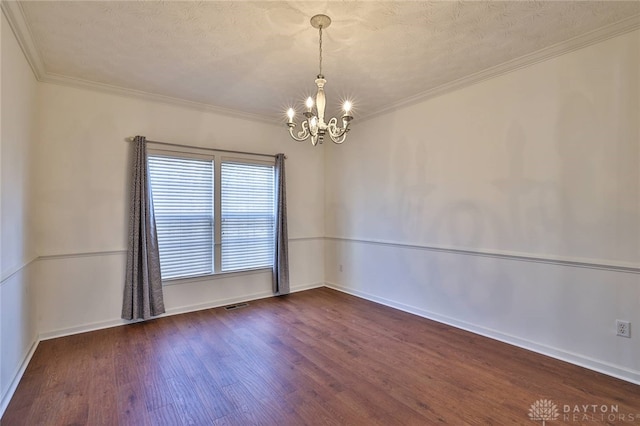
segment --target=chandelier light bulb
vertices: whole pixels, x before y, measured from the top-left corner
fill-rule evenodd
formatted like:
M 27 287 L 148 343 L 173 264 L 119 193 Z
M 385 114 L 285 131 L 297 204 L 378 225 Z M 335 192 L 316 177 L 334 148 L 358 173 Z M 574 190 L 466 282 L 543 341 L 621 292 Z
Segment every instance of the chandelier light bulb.
M 294 140 L 299 141 L 311 140 L 312 145 L 322 144 L 326 134 L 334 143 L 339 144 L 343 143 L 349 130 L 349 125 L 353 118 L 350 113 L 352 108 L 352 102 L 347 100 L 343 104 L 344 114 L 341 119 L 341 128 L 338 123 L 338 119 L 334 117 L 325 122 L 325 118 L 326 96 L 324 91 L 324 87 L 327 82 L 322 72 L 322 30 L 328 28 L 331 23 L 331 19 L 325 15 L 316 15 L 311 18 L 311 26 L 319 30 L 319 72 L 315 81 L 317 87 L 317 91 L 315 97 L 308 97 L 305 102 L 306 110 L 303 114 L 305 118 L 300 124 L 300 130 L 295 130 L 297 125 L 293 120 L 295 113 L 292 107 L 287 112 L 288 119 L 287 124 L 290 135 Z M 313 110 L 315 104 L 315 114 Z

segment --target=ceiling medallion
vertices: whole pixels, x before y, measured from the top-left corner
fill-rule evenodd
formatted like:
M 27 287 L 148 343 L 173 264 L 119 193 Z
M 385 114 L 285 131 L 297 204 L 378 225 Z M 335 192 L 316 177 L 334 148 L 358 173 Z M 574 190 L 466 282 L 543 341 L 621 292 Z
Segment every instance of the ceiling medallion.
M 295 132 L 296 124 L 293 120 L 296 112 L 293 108 L 289 108 L 287 112 L 288 119 L 287 123 L 291 137 L 297 141 L 303 141 L 310 137 L 313 146 L 323 143 L 325 135 L 328 135 L 333 142 L 337 144 L 343 143 L 349 130 L 349 125 L 353 117 L 350 115 L 352 107 L 352 103 L 347 99 L 343 104 L 342 127 L 339 127 L 337 118 L 333 117 L 327 123 L 324 118 L 326 103 L 324 88 L 326 81 L 322 73 L 322 31 L 331 25 L 331 19 L 325 15 L 320 14 L 312 17 L 310 22 L 313 27 L 319 30 L 319 73 L 315 81 L 317 88 L 315 100 L 310 96 L 305 103 L 306 110 L 304 113 L 306 120 L 302 121 L 300 131 Z

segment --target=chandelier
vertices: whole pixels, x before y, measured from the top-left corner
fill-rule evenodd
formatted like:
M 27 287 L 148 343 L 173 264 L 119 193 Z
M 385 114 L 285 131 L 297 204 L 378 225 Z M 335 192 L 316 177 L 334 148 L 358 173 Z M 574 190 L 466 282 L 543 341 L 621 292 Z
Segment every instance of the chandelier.
M 334 143 L 339 144 L 343 143 L 349 130 L 349 124 L 353 117 L 349 114 L 351 113 L 352 103 L 348 100 L 343 103 L 342 127 L 338 127 L 338 119 L 334 117 L 325 123 L 325 113 L 326 99 L 324 91 L 324 87 L 326 80 L 322 73 L 322 31 L 331 25 L 331 20 L 327 15 L 320 14 L 312 17 L 310 21 L 311 25 L 319 30 L 319 73 L 315 81 L 317 88 L 317 92 L 315 98 L 310 97 L 305 101 L 306 110 L 304 113 L 306 120 L 302 121 L 300 131 L 295 131 L 296 125 L 293 120 L 296 112 L 293 108 L 289 108 L 287 112 L 288 119 L 287 123 L 291 137 L 297 141 L 303 141 L 310 137 L 313 146 L 323 143 L 325 135 L 328 135 Z

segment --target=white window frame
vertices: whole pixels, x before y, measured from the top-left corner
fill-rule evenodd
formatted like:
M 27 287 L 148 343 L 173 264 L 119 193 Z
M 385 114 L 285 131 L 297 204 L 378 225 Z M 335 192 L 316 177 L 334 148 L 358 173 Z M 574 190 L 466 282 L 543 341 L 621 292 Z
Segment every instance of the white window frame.
M 259 273 L 272 269 L 272 266 L 222 272 L 222 218 L 221 212 L 222 162 L 230 162 L 271 166 L 275 166 L 275 158 L 271 159 L 263 155 L 239 154 L 231 154 L 213 149 L 184 147 L 178 149 L 154 146 L 152 142 L 148 143 L 147 156 L 161 156 L 177 158 L 187 158 L 202 159 L 213 162 L 213 210 L 214 226 L 212 239 L 213 251 L 213 273 L 186 277 L 163 278 L 163 285 L 170 285 L 240 275 Z M 275 187 L 274 189 L 274 226 L 275 224 Z

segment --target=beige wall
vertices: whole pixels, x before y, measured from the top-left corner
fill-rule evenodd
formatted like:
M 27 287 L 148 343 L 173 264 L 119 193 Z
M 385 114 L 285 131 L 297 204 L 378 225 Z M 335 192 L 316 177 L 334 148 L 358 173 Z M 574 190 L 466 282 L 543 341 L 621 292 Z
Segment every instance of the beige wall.
M 284 128 L 174 105 L 90 90 L 36 82 L 3 16 L 2 23 L 2 117 L 0 209 L 2 232 L 0 239 L 0 413 L 4 408 L 31 346 L 37 339 L 119 324 L 127 234 L 128 166 L 131 146 L 123 140 L 138 133 L 155 140 L 226 149 L 287 154 L 291 275 L 294 291 L 327 283 L 336 288 L 640 383 L 640 340 L 615 337 L 614 322 L 618 317 L 640 325 L 640 220 L 640 138 L 639 35 L 637 31 L 360 123 L 355 122 L 348 143 L 317 148 L 291 141 Z M 166 286 L 166 306 L 171 313 L 271 295 L 269 273 L 256 273 Z
M 28 359 L 28 352 L 39 339 L 121 324 L 120 316 L 127 235 L 127 213 L 130 146 L 124 138 L 141 133 L 151 139 L 198 146 L 266 153 L 286 152 L 287 156 L 291 284 L 293 291 L 322 285 L 324 281 L 324 210 L 323 152 L 304 144 L 291 143 L 285 127 L 229 117 L 196 109 L 96 91 L 37 82 L 3 15 L 2 28 L 2 74 L 1 217 L 0 346 L 0 414 L 5 407 Z M 165 303 L 169 314 L 271 295 L 271 273 L 261 272 L 192 281 L 165 287 Z
M 140 134 L 149 139 L 197 146 L 265 153 L 286 152 L 287 158 L 289 231 L 291 258 L 291 285 L 294 290 L 323 285 L 323 204 L 324 188 L 322 151 L 290 141 L 285 127 L 240 119 L 173 105 L 51 84 L 41 84 L 40 111 L 35 155 L 37 208 L 36 221 L 37 245 L 41 256 L 36 266 L 38 329 L 45 337 L 119 323 L 126 251 L 129 165 L 131 145 L 124 138 Z M 197 280 L 165 287 L 165 305 L 170 313 L 271 295 L 271 276 L 269 272 L 224 278 Z
M 36 118 L 37 83 L 25 58 L 3 14 L 1 20 L 1 79 L 0 200 L 0 414 L 4 410 L 12 391 L 17 384 L 17 378 L 29 351 L 36 340 L 35 315 L 34 305 L 31 296 L 31 272 L 36 252 L 30 229 L 32 206 L 32 163 L 29 158 L 33 153 L 33 124 Z
M 636 31 L 369 120 L 354 127 L 348 144 L 326 147 L 326 230 L 327 240 L 325 277 L 336 287 L 485 334 L 640 382 L 640 338 L 625 339 L 615 336 L 615 319 L 625 319 L 640 325 L 640 107 L 640 33 Z

